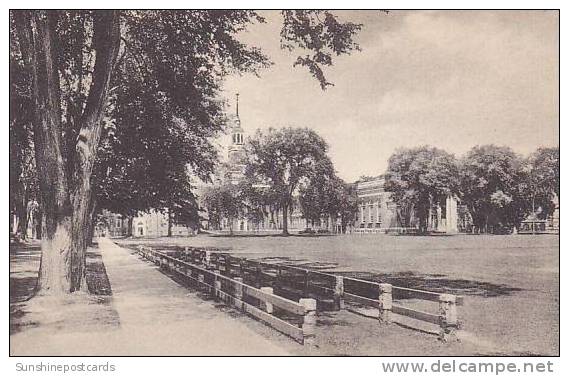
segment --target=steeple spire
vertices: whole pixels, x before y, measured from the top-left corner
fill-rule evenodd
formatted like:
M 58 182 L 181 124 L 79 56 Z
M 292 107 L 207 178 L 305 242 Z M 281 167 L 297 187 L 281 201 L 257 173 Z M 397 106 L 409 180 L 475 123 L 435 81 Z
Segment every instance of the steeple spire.
M 239 93 L 236 93 L 236 116 L 239 117 Z

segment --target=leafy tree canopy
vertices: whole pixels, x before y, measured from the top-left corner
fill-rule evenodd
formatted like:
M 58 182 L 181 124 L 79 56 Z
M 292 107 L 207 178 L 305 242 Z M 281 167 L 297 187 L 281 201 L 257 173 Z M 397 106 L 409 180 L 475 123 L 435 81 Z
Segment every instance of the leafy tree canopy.
M 458 165 L 454 156 L 440 149 L 427 146 L 398 150 L 389 158 L 387 171 L 385 175 L 385 189 L 390 192 L 393 200 L 399 207 L 412 208 L 419 218 L 421 231 L 426 231 L 427 217 L 431 205 L 439 203 L 449 195 L 457 194 L 459 192 Z M 411 210 L 405 210 L 406 213 L 411 213 Z
M 528 181 L 528 177 L 524 170 L 524 162 L 522 158 L 507 147 L 491 145 L 484 145 L 472 148 L 463 159 L 461 163 L 460 176 L 463 202 L 467 205 L 474 223 L 480 230 L 491 231 L 491 227 L 496 231 L 506 231 L 513 226 L 518 226 L 520 221 L 524 218 L 527 212 L 528 204 L 527 190 L 524 186 Z
M 555 200 L 560 198 L 560 170 L 559 147 L 547 148 L 537 148 L 537 150 L 528 157 L 527 165 L 529 178 L 529 182 L 526 186 L 527 191 L 525 192 L 526 196 L 532 198 L 532 210 L 537 210 L 541 208 L 539 214 L 540 218 L 546 218 L 555 208 Z
M 293 128 L 289 127 L 277 130 L 272 128 L 265 132 L 259 130 L 246 144 L 247 165 L 246 174 L 250 178 L 269 185 L 278 198 L 277 203 L 283 214 L 283 233 L 288 233 L 287 222 L 288 211 L 291 207 L 293 193 L 303 184 L 308 183 L 309 179 L 316 175 L 319 163 L 328 158 L 326 154 L 327 144 L 316 132 L 308 128 Z

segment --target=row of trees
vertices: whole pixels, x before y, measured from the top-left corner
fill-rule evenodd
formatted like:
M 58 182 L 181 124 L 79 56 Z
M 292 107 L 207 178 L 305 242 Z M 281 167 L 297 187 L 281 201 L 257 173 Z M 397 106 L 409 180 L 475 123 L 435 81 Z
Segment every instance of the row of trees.
M 42 214 L 42 257 L 38 287 L 45 294 L 62 294 L 85 289 L 85 254 L 96 216 L 103 208 L 128 215 L 143 210 L 164 208 L 179 218 L 196 216 L 197 206 L 188 172 L 207 179 L 211 173 L 217 156 L 211 142 L 211 137 L 221 130 L 224 122 L 224 103 L 219 99 L 222 80 L 230 73 L 258 72 L 272 63 L 258 48 L 248 46 L 237 40 L 238 33 L 254 22 L 265 22 L 255 11 L 166 11 L 18 10 L 10 12 L 10 128 L 11 146 L 10 163 L 17 167 L 10 177 L 10 208 L 23 217 L 22 205 L 34 192 Z M 353 38 L 362 25 L 340 21 L 329 11 L 282 10 L 281 47 L 293 52 L 298 49 L 299 53 L 295 66 L 307 68 L 324 89 L 331 84 L 324 75 L 324 69 L 332 64 L 334 56 L 350 53 L 358 48 Z M 26 172 L 30 165 L 28 156 L 33 156 L 32 168 L 34 184 L 28 184 Z
M 344 226 L 353 221 L 357 206 L 355 194 L 350 186 L 336 176 L 332 163 L 327 154 L 328 145 L 316 132 L 307 128 L 290 128 L 270 129 L 266 132 L 258 131 L 246 144 L 243 176 L 234 184 L 227 180 L 223 184 L 211 187 L 204 194 L 203 203 L 208 212 L 210 225 L 218 227 L 224 217 L 228 220 L 231 233 L 234 220 L 238 218 L 245 218 L 258 223 L 269 217 L 274 223 L 274 216 L 279 212 L 282 216 L 283 234 L 288 234 L 288 218 L 295 204 L 299 204 L 304 217 L 313 222 L 319 222 L 323 216 L 330 217 L 335 221 L 339 219 Z
M 505 232 L 519 226 L 521 221 L 530 214 L 535 213 L 541 218 L 546 218 L 554 209 L 554 200 L 559 198 L 560 192 L 559 148 L 539 148 L 527 158 L 523 158 L 509 148 L 491 145 L 473 147 L 463 158 L 459 159 L 441 149 L 426 146 L 399 150 L 390 157 L 386 177 L 385 189 L 392 193 L 392 198 L 397 205 L 399 217 L 403 226 L 409 226 L 412 213 L 419 218 L 419 229 L 425 233 L 430 208 L 443 202 L 449 194 L 458 197 L 467 208 L 473 224 L 478 231 L 487 232 Z

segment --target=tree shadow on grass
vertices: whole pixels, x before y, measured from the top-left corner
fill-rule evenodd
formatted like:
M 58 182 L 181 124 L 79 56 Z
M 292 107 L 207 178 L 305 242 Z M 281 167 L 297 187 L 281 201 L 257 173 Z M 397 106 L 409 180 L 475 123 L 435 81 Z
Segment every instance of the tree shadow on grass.
M 273 234 L 235 234 L 231 235 L 227 234 L 212 234 L 208 236 L 216 238 L 277 238 L 300 237 L 323 237 L 336 236 L 333 234 L 290 234 L 286 235 L 281 233 L 277 233 Z
M 449 278 L 441 274 L 423 274 L 406 271 L 408 272 L 388 273 L 350 272 L 340 272 L 334 274 L 380 283 L 388 283 L 398 287 L 402 287 L 441 293 L 450 293 L 460 295 L 491 297 L 508 296 L 523 289 L 503 284 L 495 284 L 487 282 L 473 280 Z M 397 291 L 393 291 L 393 299 L 406 299 L 411 297 L 403 292 Z
M 41 250 L 39 246 L 20 243 L 21 244 L 11 244 L 9 248 L 10 258 L 10 283 L 9 288 L 10 304 L 23 302 L 29 300 L 35 293 L 37 283 L 39 266 L 41 254 Z

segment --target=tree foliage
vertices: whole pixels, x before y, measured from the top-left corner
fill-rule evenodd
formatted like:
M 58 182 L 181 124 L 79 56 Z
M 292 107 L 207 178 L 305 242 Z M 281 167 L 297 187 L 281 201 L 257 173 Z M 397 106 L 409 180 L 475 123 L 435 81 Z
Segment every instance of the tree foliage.
M 356 214 L 358 209 L 358 201 L 355 189 L 334 174 L 320 178 L 312 179 L 308 185 L 300 190 L 299 200 L 303 216 L 314 224 L 320 223 L 323 217 L 331 218 L 334 223 L 339 219 L 343 232 L 350 225 L 354 223 Z
M 463 203 L 467 205 L 474 224 L 480 231 L 491 232 L 508 232 L 513 226 L 517 227 L 527 214 L 529 205 L 527 193 L 527 185 L 529 181 L 529 177 L 524 166 L 524 161 L 508 147 L 501 147 L 493 145 L 484 145 L 472 148 L 463 159 L 461 163 L 460 176 Z
M 303 217 L 313 224 L 319 224 L 322 216 L 329 214 L 331 208 L 330 205 L 333 199 L 329 194 L 334 190 L 334 185 L 338 179 L 335 175 L 332 163 L 328 157 L 318 161 L 315 167 L 313 175 L 308 177 L 308 183 L 304 184 L 299 190 L 299 202 Z
M 539 217 L 544 219 L 554 211 L 555 207 L 555 200 L 559 200 L 560 194 L 560 170 L 559 147 L 547 148 L 543 147 L 538 149 L 530 155 L 527 162 L 529 178 L 529 184 L 526 184 L 527 190 L 525 193 L 527 197 L 531 197 L 532 201 L 532 210 L 539 210 Z
M 219 88 L 222 79 L 231 73 L 255 72 L 271 63 L 258 48 L 245 46 L 235 37 L 251 23 L 265 21 L 257 12 L 210 10 L 188 11 L 177 10 L 163 11 L 94 11 L 90 10 L 48 11 L 19 10 L 10 12 L 10 45 L 11 67 L 15 82 L 28 82 L 35 154 L 47 237 L 43 245 L 40 284 L 46 291 L 76 291 L 84 285 L 85 251 L 87 241 L 98 208 L 105 207 L 121 212 L 144 210 L 150 206 L 170 208 L 169 212 L 179 211 L 180 218 L 190 214 L 196 206 L 191 194 L 191 185 L 186 173 L 189 165 L 193 174 L 203 177 L 211 172 L 215 155 L 208 139 L 221 129 L 223 122 L 223 102 L 219 100 Z M 288 49 L 294 45 L 315 54 L 309 69 L 325 88 L 328 84 L 319 66 L 331 66 L 331 59 L 322 57 L 330 47 L 336 55 L 348 53 L 356 47 L 351 38 L 359 28 L 337 20 L 326 11 L 307 13 L 285 10 L 283 28 Z M 326 14 L 323 26 L 304 22 Z M 324 43 L 306 43 L 308 38 L 321 38 Z
M 250 176 L 246 176 L 239 182 L 238 187 L 240 194 L 240 198 L 243 204 L 243 215 L 255 225 L 257 225 L 269 218 L 269 223 L 274 224 L 275 220 L 274 216 L 279 211 L 279 198 L 275 191 L 273 191 L 271 186 L 262 184 L 255 180 L 252 180 Z
M 433 205 L 442 203 L 447 196 L 459 193 L 458 166 L 454 156 L 442 150 L 427 146 L 422 146 L 417 148 L 399 149 L 389 158 L 387 171 L 385 175 L 385 190 L 391 193 L 391 197 L 398 207 L 403 208 L 401 212 L 409 216 L 412 212 L 418 217 L 420 231 L 426 232 L 429 210 Z M 409 218 L 404 218 L 402 223 L 409 223 Z
M 245 145 L 247 158 L 246 174 L 250 179 L 270 185 L 271 189 L 277 197 L 276 203 L 283 214 L 283 234 L 288 234 L 288 212 L 292 206 L 293 193 L 300 188 L 300 183 L 307 183 L 309 179 L 315 175 L 318 163 L 326 158 L 327 144 L 316 132 L 307 128 L 293 128 L 289 127 L 277 130 L 272 128 L 265 132 L 259 130 Z
M 298 56 L 293 66 L 305 66 L 309 71 L 319 82 L 323 90 L 334 85 L 326 79 L 323 68 L 333 64 L 333 56 L 347 54 L 355 50 L 360 50 L 359 46 L 353 39 L 354 35 L 361 30 L 362 25 L 349 22 L 341 23 L 334 14 L 325 10 L 283 10 L 282 14 L 284 22 L 281 34 L 281 46 L 291 51 L 298 47 L 310 53 Z
M 223 219 L 227 220 L 231 236 L 233 233 L 233 224 L 236 219 L 242 217 L 244 209 L 241 192 L 237 186 L 230 183 L 223 184 L 210 187 L 205 191 L 202 198 L 202 202 L 208 213 L 209 218 L 208 219 L 211 227 L 220 229 Z
M 301 210 L 304 218 L 310 221 L 314 224 L 319 224 L 324 216 L 326 218 L 330 217 L 334 222 L 340 219 L 343 231 L 350 224 L 354 222 L 357 209 L 357 198 L 355 190 L 349 185 L 336 175 L 331 161 L 328 157 L 317 162 L 315 169 L 314 175 L 309 177 L 308 183 L 303 185 L 299 191 L 299 201 Z

